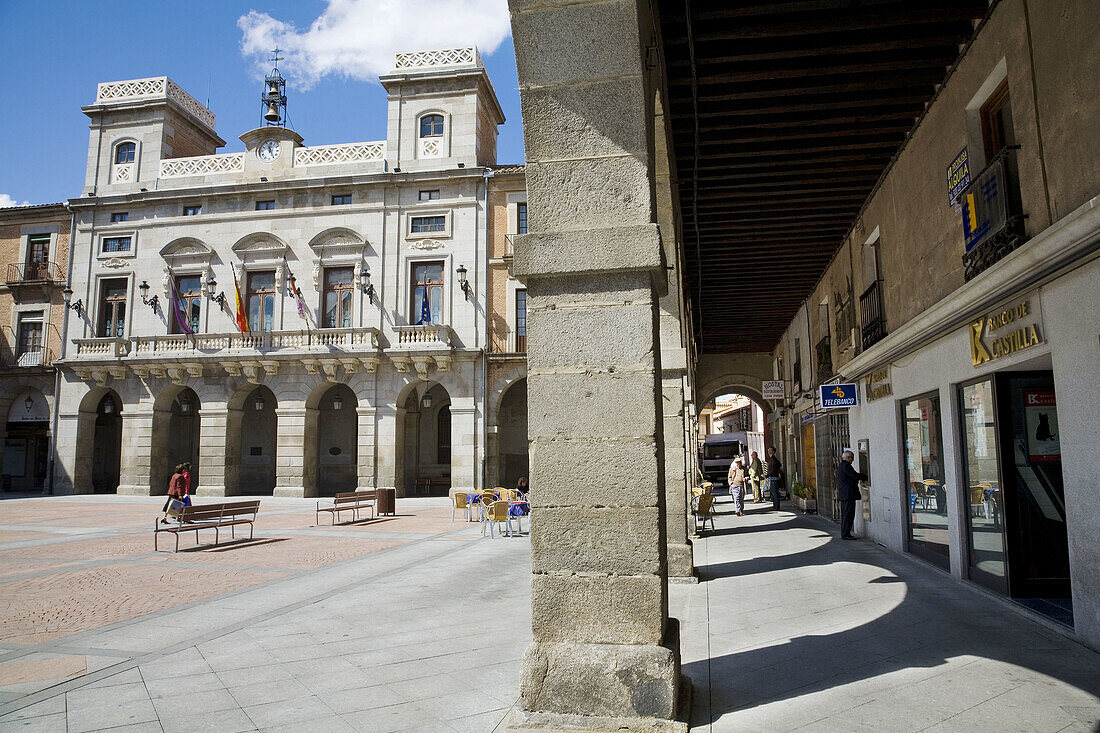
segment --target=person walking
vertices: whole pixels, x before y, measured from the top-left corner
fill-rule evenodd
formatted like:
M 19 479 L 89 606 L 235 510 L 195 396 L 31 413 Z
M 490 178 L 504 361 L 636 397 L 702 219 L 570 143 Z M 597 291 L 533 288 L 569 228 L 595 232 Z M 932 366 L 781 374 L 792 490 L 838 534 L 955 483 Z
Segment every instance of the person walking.
M 742 464 L 742 459 L 738 458 L 731 465 L 728 475 L 728 483 L 735 511 L 738 516 L 743 516 L 743 506 L 745 475 L 745 471 Z
M 766 478 L 772 504 L 773 510 L 780 510 L 780 484 L 782 477 L 782 464 L 776 453 L 776 449 L 772 446 L 767 449 L 767 459 L 764 468 L 764 474 Z
M 191 502 L 190 498 L 191 492 L 191 463 L 187 462 L 181 464 L 184 481 L 184 490 L 181 499 L 186 506 L 191 506 Z
M 838 467 L 836 482 L 838 498 L 841 504 L 841 538 L 845 540 L 853 540 L 857 538 L 852 534 L 856 501 L 861 499 L 861 495 L 858 485 L 858 481 L 867 479 L 867 475 L 855 470 L 852 464 L 854 460 L 854 454 L 851 450 L 845 449 L 842 454 L 842 459 Z
M 168 510 L 173 500 L 183 501 L 185 494 L 185 480 L 183 474 L 183 464 L 177 464 L 167 486 L 167 498 L 162 511 L 161 523 L 168 524 Z
M 750 460 L 748 466 L 748 475 L 755 503 L 759 503 L 763 502 L 761 484 L 764 478 L 764 470 L 763 465 L 756 451 L 752 451 Z

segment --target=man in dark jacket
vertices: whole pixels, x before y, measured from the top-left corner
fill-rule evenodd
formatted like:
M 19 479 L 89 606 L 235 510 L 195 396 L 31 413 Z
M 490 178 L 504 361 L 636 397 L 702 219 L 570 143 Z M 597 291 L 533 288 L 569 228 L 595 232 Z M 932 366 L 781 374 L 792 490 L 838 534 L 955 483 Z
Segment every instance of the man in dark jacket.
M 767 459 L 764 467 L 764 471 L 772 502 L 772 509 L 778 511 L 780 508 L 780 486 L 782 479 L 782 464 L 776 453 L 776 449 L 770 446 L 767 450 Z
M 858 485 L 858 481 L 867 479 L 866 475 L 855 470 L 852 465 L 854 458 L 853 451 L 845 450 L 838 468 L 836 482 L 838 498 L 841 504 L 841 539 L 850 540 L 856 539 L 852 534 L 856 501 L 861 499 L 861 495 Z

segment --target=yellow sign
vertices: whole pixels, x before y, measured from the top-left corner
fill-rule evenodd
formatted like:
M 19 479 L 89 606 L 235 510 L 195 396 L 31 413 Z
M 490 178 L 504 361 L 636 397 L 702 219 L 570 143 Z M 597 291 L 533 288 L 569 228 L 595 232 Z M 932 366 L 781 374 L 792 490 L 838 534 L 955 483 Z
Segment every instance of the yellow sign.
M 890 379 L 889 366 L 879 371 L 869 374 L 865 379 L 865 401 L 870 402 L 892 395 L 892 386 Z
M 1016 324 L 1032 315 L 1030 300 L 1024 300 L 1012 306 L 997 310 L 969 324 L 969 330 L 972 365 L 977 366 L 1001 357 L 1009 355 L 1042 343 L 1042 339 L 1038 322 Z

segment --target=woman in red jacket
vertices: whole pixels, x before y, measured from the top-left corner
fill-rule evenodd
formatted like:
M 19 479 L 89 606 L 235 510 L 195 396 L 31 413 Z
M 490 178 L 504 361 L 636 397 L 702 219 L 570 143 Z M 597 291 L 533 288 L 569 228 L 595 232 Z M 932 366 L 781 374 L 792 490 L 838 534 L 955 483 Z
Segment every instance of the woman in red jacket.
M 183 473 L 184 467 L 182 463 L 175 467 L 174 472 L 168 483 L 167 494 L 167 498 L 162 510 L 163 514 L 161 523 L 168 524 L 168 510 L 173 500 L 183 501 L 186 494 L 186 480 Z

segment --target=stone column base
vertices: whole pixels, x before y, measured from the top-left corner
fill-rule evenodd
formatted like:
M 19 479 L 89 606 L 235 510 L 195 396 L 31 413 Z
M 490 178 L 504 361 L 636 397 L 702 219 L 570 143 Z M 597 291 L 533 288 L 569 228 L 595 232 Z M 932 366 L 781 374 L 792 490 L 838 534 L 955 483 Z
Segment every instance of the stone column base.
M 282 487 L 276 486 L 273 491 L 273 497 L 300 498 L 305 498 L 305 491 L 304 487 Z
M 201 497 L 224 497 L 228 496 L 226 488 L 224 485 L 199 485 L 194 492 L 195 495 Z
M 689 729 L 687 723 L 677 721 L 652 718 L 616 718 L 529 712 L 514 708 L 505 719 L 501 730 L 520 732 L 536 731 L 540 733 L 572 733 L 580 731 L 590 731 L 612 733 L 686 733 Z
M 588 730 L 604 730 L 601 726 L 615 719 L 627 719 L 650 725 L 636 730 L 687 730 L 652 727 L 658 723 L 671 725 L 676 718 L 680 677 L 678 645 L 636 644 L 590 644 L 535 641 L 527 648 L 523 660 L 521 678 L 521 703 L 531 726 L 541 717 L 544 723 L 559 725 L 586 725 Z M 618 720 L 609 730 L 622 730 L 622 721 Z
M 680 583 L 698 583 L 698 578 L 694 575 L 693 548 L 690 542 L 681 544 L 669 543 L 666 547 L 669 582 Z
M 156 494 L 147 486 L 137 485 L 124 485 L 120 484 L 117 488 L 115 493 L 118 495 L 133 496 L 152 496 Z M 167 486 L 165 486 L 163 491 L 157 493 L 165 493 Z

